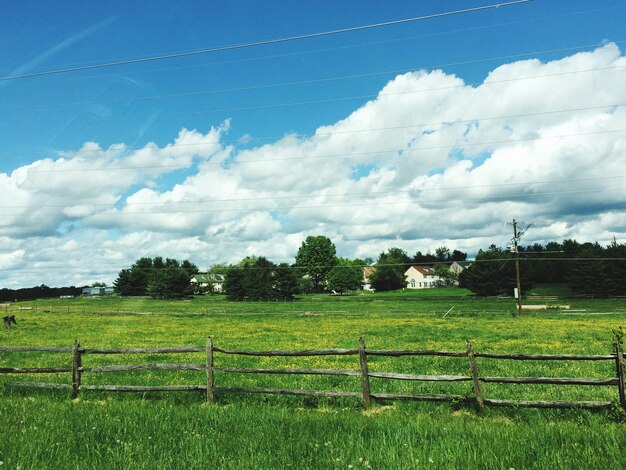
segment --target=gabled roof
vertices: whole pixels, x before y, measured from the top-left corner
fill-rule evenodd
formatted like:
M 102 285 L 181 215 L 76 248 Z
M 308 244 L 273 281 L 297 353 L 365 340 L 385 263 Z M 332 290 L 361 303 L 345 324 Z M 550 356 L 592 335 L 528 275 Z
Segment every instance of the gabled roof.
M 472 261 L 455 261 L 451 264 L 456 264 L 464 268 L 466 268 L 472 265 Z
M 369 277 L 376 271 L 376 267 L 374 266 L 364 266 L 363 269 L 363 277 L 364 279 L 369 281 Z
M 405 272 L 405 274 L 412 268 L 420 273 L 424 275 L 433 275 L 435 274 L 435 270 L 432 266 L 420 265 L 411 265 Z
M 201 283 L 208 282 L 210 281 L 210 277 L 209 274 L 202 274 L 198 273 L 198 274 L 193 275 L 191 279 L 195 279 L 195 281 Z

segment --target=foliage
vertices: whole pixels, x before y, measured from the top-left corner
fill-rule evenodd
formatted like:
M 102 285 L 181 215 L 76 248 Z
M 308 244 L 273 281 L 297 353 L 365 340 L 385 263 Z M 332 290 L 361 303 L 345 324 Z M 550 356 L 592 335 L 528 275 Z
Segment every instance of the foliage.
M 360 260 L 354 260 L 354 261 L 342 258 L 338 258 L 338 264 L 329 273 L 327 277 L 328 285 L 328 289 L 341 293 L 358 290 L 361 286 L 363 275 L 364 262 Z
M 229 268 L 225 276 L 224 289 L 229 300 L 248 300 L 252 301 L 259 300 L 293 300 L 297 287 L 297 278 L 292 268 L 286 263 L 276 265 L 263 257 L 246 257 L 237 265 Z
M 320 292 L 324 289 L 326 277 L 330 271 L 337 263 L 335 246 L 329 238 L 324 236 L 308 236 L 299 249 L 296 258 L 295 266 L 299 268 L 302 274 L 308 276 L 312 280 L 314 292 Z
M 439 263 L 434 265 L 434 271 L 436 276 L 440 278 L 442 285 L 447 286 L 454 285 L 458 280 L 458 276 L 455 272 L 451 271 L 448 264 Z
M 197 267 L 187 260 L 180 262 L 174 259 L 158 257 L 152 259 L 145 257 L 139 259 L 128 269 L 122 269 L 114 283 L 115 292 L 123 296 L 137 296 L 150 295 L 154 298 L 180 298 L 191 294 L 190 277 L 198 271 Z
M 404 288 L 406 285 L 405 272 L 408 267 L 410 259 L 404 250 L 394 247 L 385 252 L 380 253 L 378 260 L 376 264 L 374 273 L 370 277 L 371 285 L 377 291 L 389 291 Z
M 168 299 L 181 298 L 191 295 L 192 291 L 192 287 L 190 283 L 190 278 L 193 274 L 189 274 L 190 268 L 185 269 L 175 260 L 168 259 L 164 267 L 154 271 L 151 276 L 150 280 L 147 287 L 147 292 L 152 298 L 159 299 Z
M 493 296 L 503 294 L 512 295 L 516 282 L 515 263 L 514 258 L 510 252 L 501 248 L 492 245 L 486 250 L 480 250 L 477 255 L 474 263 L 460 274 L 459 279 L 460 286 L 469 289 L 477 295 L 486 296 Z M 524 292 L 532 286 L 532 280 L 528 273 L 528 265 L 520 263 L 522 287 L 522 292 Z
M 55 288 L 42 284 L 42 285 L 29 288 L 13 289 L 4 288 L 0 289 L 0 301 L 4 302 L 15 301 L 21 301 L 48 298 L 54 298 L 62 296 L 80 296 L 82 292 L 81 287 L 65 287 Z
M 567 239 L 560 243 L 552 241 L 543 246 L 537 243 L 526 247 L 519 247 L 522 288 L 523 293 L 527 291 L 529 286 L 538 283 L 566 283 L 575 294 L 588 296 L 605 297 L 626 295 L 626 244 L 618 244 L 615 240 L 606 247 L 590 242 L 581 243 L 571 239 Z M 469 288 L 480 295 L 493 295 L 497 293 L 508 292 L 514 284 L 513 255 L 504 250 L 494 253 L 491 246 L 489 250 L 479 252 L 477 260 L 490 258 L 511 259 L 504 266 L 499 262 L 496 270 L 479 261 L 462 274 L 461 285 Z
M 294 270 L 288 263 L 279 263 L 274 270 L 273 298 L 280 300 L 293 300 L 296 292 L 298 291 L 298 279 Z

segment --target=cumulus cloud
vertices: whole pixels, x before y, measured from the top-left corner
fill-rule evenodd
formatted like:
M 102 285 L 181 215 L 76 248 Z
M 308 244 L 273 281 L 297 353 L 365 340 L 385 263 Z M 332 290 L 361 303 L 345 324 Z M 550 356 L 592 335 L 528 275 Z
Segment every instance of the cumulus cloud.
M 442 244 L 471 253 L 492 243 L 505 244 L 511 235 L 506 223 L 513 218 L 534 222 L 527 242 L 571 238 L 605 242 L 626 237 L 624 184 L 626 170 L 626 59 L 615 44 L 545 63 L 534 59 L 505 64 L 492 70 L 481 84 L 472 85 L 440 69 L 401 74 L 383 86 L 378 95 L 338 122 L 320 125 L 310 137 L 287 135 L 272 143 L 251 148 L 248 136 L 230 147 L 220 140 L 233 124 L 229 120 L 205 133 L 183 129 L 171 144 L 161 147 L 152 143 L 134 151 L 121 144 L 104 149 L 96 143 L 86 143 L 81 149 L 15 169 L 11 174 L 0 174 L 0 190 L 5 196 L 0 235 L 10 242 L 0 256 L 0 265 L 35 263 L 52 266 L 70 251 L 81 253 L 72 268 L 87 278 L 98 272 L 112 275 L 141 255 L 190 258 L 202 268 L 219 261 L 232 262 L 246 255 L 261 254 L 278 261 L 291 261 L 305 236 L 322 233 L 332 238 L 342 256 L 373 256 L 393 245 L 411 252 L 433 250 Z M 181 180 L 165 183 L 162 177 L 182 168 L 189 170 Z M 80 259 L 95 263 L 90 271 Z

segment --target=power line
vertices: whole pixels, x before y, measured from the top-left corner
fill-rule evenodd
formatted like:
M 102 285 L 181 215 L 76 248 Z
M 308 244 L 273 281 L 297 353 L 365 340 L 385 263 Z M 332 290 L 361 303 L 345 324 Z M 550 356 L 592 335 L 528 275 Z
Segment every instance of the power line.
M 609 7 L 572 11 L 560 14 L 534 17 L 521 20 L 487 24 L 475 27 L 443 31 L 434 33 L 408 36 L 392 39 L 354 43 L 352 42 L 346 45 L 293 52 L 252 57 L 215 62 L 146 69 L 141 70 L 142 73 L 149 72 L 158 72 L 229 64 L 256 61 L 279 58 L 313 54 L 323 52 L 327 52 L 386 44 L 433 37 L 443 36 L 452 34 L 469 32 L 540 21 L 555 20 L 562 18 L 581 15 L 588 15 L 605 11 L 625 8 L 624 5 L 614 5 Z M 94 75 L 84 76 L 79 79 L 86 80 L 103 77 L 110 76 L 110 74 Z M 85 65 L 85 63 L 62 64 L 58 67 L 66 67 L 78 65 Z M 560 50 L 556 48 L 553 52 L 577 49 L 575 48 L 565 48 Z M 600 43 L 598 46 L 604 45 L 606 43 Z M 623 41 L 616 41 L 617 44 Z M 77 80 L 74 77 L 70 80 Z M 66 78 L 59 80 L 69 80 Z
M 233 108 L 223 108 L 189 112 L 177 113 L 162 113 L 158 115 L 159 118 L 166 117 L 172 117 L 193 116 L 206 114 L 263 110 L 332 103 L 368 99 L 373 99 L 382 97 L 458 89 L 474 86 L 488 86 L 496 84 L 507 83 L 525 80 L 529 80 L 592 72 L 624 69 L 626 65 L 618 65 L 603 67 L 570 71 L 558 72 L 550 74 L 496 80 L 480 83 L 465 83 L 461 85 L 457 85 L 433 88 L 425 88 L 396 92 L 361 95 L 333 98 L 328 98 L 295 102 L 272 103 L 272 104 L 248 106 Z M 115 117 L 109 118 L 89 119 L 85 119 L 84 122 L 96 123 L 116 121 L 125 121 L 137 119 L 145 119 L 145 114 L 139 115 Z M 23 127 L 23 125 L 17 124 L 5 124 L 0 127 Z
M 282 161 L 309 160 L 335 158 L 343 159 L 355 157 L 397 153 L 401 152 L 404 154 L 419 151 L 436 150 L 471 147 L 485 145 L 495 145 L 554 139 L 595 135 L 600 135 L 626 132 L 626 129 L 618 129 L 547 136 L 541 136 L 527 137 L 495 141 L 488 141 L 465 143 L 459 143 L 448 145 L 425 147 L 386 149 L 367 152 L 344 153 L 336 154 L 295 156 L 266 159 L 260 159 L 244 161 L 231 161 L 229 165 L 235 165 L 265 163 L 269 163 Z M 188 168 L 190 164 L 186 165 L 155 165 L 124 167 L 87 168 L 71 169 L 43 170 L 29 170 L 28 174 L 45 173 L 84 172 L 117 171 L 129 171 L 150 169 L 171 168 Z M 203 162 L 202 166 L 222 166 L 223 162 Z
M 253 207 L 226 209 L 227 208 L 212 209 L 177 210 L 157 211 L 102 212 L 88 215 L 74 216 L 52 212 L 31 212 L 30 216 L 42 216 L 46 215 L 55 216 L 62 215 L 67 219 L 86 219 L 92 217 L 111 216 L 166 215 L 173 215 L 237 212 L 276 212 L 293 210 L 326 208 L 382 206 L 424 203 L 432 203 L 441 202 L 441 198 L 422 198 L 418 200 L 412 199 L 400 201 L 383 201 L 339 204 L 325 204 L 267 207 Z M 476 200 L 485 201 L 503 199 L 518 199 L 538 197 L 596 193 L 626 191 L 626 187 L 620 188 L 609 188 L 563 191 L 551 191 L 547 192 L 476 196 L 466 196 L 463 200 Z M 14 214 L 3 214 L 7 217 L 24 215 L 21 213 Z M 74 207 L 69 204 L 63 207 L 69 208 Z
M 562 258 L 556 257 L 554 258 L 520 258 L 520 261 L 529 262 L 570 262 L 574 261 L 579 262 L 616 261 L 626 261 L 625 257 L 595 257 L 591 258 L 573 257 Z M 418 266 L 432 266 L 438 264 L 451 264 L 455 261 L 435 261 L 431 262 L 417 262 L 380 264 L 380 266 L 403 267 Z M 68 266 L 49 266 L 51 267 L 39 266 L 41 267 L 19 268 L 0 268 L 0 271 L 8 271 L 23 272 L 48 270 L 52 271 L 59 270 L 67 270 Z M 485 259 L 463 260 L 474 264 L 484 263 L 505 262 L 511 261 L 512 258 L 498 258 L 494 259 Z M 240 267 L 236 265 L 230 265 L 225 267 L 224 271 L 234 268 L 246 270 L 271 270 L 280 269 L 282 268 L 277 266 L 271 267 Z M 376 263 L 369 265 L 346 266 L 326 265 L 316 265 L 317 268 L 332 268 L 336 267 L 343 268 L 373 268 L 380 267 Z M 130 268 L 129 266 L 121 268 L 115 267 L 111 267 L 106 271 L 93 272 L 88 269 L 83 270 L 91 275 L 103 274 Z M 167 268 L 134 268 L 140 271 L 152 271 Z M 302 269 L 294 265 L 282 267 L 284 269 Z
M 75 72 L 133 64 L 166 60 L 177 58 L 208 54 L 289 42 L 335 35 L 390 26 L 467 13 L 526 3 L 533 0 L 516 0 L 507 2 L 445 12 L 403 19 L 320 32 L 287 37 L 218 47 L 192 51 L 158 55 L 89 65 L 9 76 L 0 77 L 0 81 L 12 80 Z
M 599 177 L 579 178 L 520 182 L 512 183 L 501 183 L 465 186 L 453 186 L 423 189 L 416 188 L 412 189 L 387 191 L 357 192 L 321 194 L 322 193 L 300 195 L 244 198 L 219 199 L 207 200 L 166 201 L 152 202 L 125 202 L 124 206 L 144 206 L 149 205 L 162 206 L 186 204 L 215 204 L 227 202 L 242 202 L 268 200 L 303 199 L 311 199 L 319 197 L 374 196 L 400 194 L 422 192 L 482 189 L 496 188 L 516 186 L 526 186 L 565 183 L 569 184 L 594 181 L 602 181 L 626 178 L 626 175 L 610 175 Z M 4 205 L 0 207 L 4 209 L 31 208 L 50 208 L 59 207 L 66 208 L 69 204 L 38 204 L 36 205 Z M 116 207 L 118 203 L 85 203 L 71 204 L 71 207 Z
M 507 60 L 524 57 L 533 57 L 541 55 L 606 46 L 606 42 L 592 44 L 529 52 L 446 63 L 418 65 L 412 67 L 382 71 L 314 79 L 275 83 L 220 89 L 198 90 L 194 91 L 126 98 L 53 103 L 46 103 L 37 105 L 6 108 L 1 108 L 0 111 L 14 111 L 95 104 L 120 103 L 161 99 L 186 97 L 259 90 L 324 83 L 362 78 L 368 78 L 385 75 L 406 73 L 423 69 L 433 69 L 463 65 L 467 65 L 492 61 Z M 621 40 L 619 41 L 611 41 L 612 44 L 621 44 L 626 42 Z
M 615 108 L 626 106 L 626 103 L 614 103 L 612 104 L 555 110 L 541 111 L 536 112 L 484 117 L 478 117 L 448 121 L 441 121 L 437 122 L 416 124 L 405 126 L 399 126 L 381 127 L 365 129 L 358 129 L 339 131 L 323 132 L 308 134 L 294 134 L 293 137 L 302 138 L 322 137 L 366 132 L 368 133 L 373 132 L 408 129 L 421 127 L 451 125 L 495 120 L 537 116 L 570 112 L 587 111 L 610 108 Z M 197 143 L 167 144 L 164 148 L 193 147 L 235 143 L 240 142 L 240 139 L 226 139 Z M 74 156 L 88 153 L 103 152 L 103 149 L 84 149 L 76 151 L 68 152 Z M 0 158 L 28 156 L 36 156 L 40 153 L 14 153 L 10 154 L 0 154 Z M 250 138 L 250 141 L 270 141 L 280 139 L 286 136 L 280 136 Z M 145 149 L 146 145 L 142 147 L 123 147 L 124 151 Z

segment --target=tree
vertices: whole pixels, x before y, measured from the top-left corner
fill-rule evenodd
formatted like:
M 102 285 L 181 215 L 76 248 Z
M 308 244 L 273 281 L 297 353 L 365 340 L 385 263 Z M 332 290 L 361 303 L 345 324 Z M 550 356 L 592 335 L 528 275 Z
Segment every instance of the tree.
M 436 276 L 441 280 L 441 284 L 447 286 L 455 284 L 458 280 L 458 276 L 455 272 L 451 271 L 448 264 L 439 263 L 434 265 L 434 271 Z
M 450 259 L 450 261 L 465 261 L 467 258 L 467 253 L 465 253 L 455 249 L 452 253 Z
M 228 300 L 268 300 L 272 299 L 283 300 L 292 300 L 297 290 L 297 278 L 295 272 L 288 264 L 284 263 L 277 266 L 270 261 L 263 257 L 246 257 L 236 266 L 232 266 L 226 271 L 224 285 Z
M 177 260 L 168 258 L 163 265 L 164 267 L 159 269 L 155 269 L 151 274 L 147 289 L 147 292 L 151 297 L 159 299 L 172 299 L 186 297 L 192 293 L 192 288 L 190 282 L 191 275 L 181 265 Z
M 485 296 L 493 296 L 501 294 L 505 294 L 512 295 L 516 282 L 516 276 L 513 258 L 509 250 L 505 250 L 492 244 L 487 250 L 479 250 L 475 261 L 470 267 L 463 271 L 459 277 L 459 285 L 468 289 L 478 295 Z M 529 274 L 528 263 L 520 263 L 521 274 L 520 277 L 522 285 L 522 292 L 526 292 L 532 285 L 532 279 Z
M 391 248 L 386 252 L 380 253 L 374 273 L 370 277 L 371 284 L 376 291 L 385 291 L 394 290 L 406 287 L 406 279 L 404 274 L 410 261 L 410 259 L 404 250 L 397 248 Z
M 336 250 L 335 246 L 329 238 L 324 236 L 308 236 L 299 249 L 296 258 L 295 266 L 299 268 L 300 272 L 304 275 L 309 276 L 312 281 L 314 291 L 319 292 L 323 290 L 327 275 L 336 264 Z
M 122 269 L 114 283 L 114 289 L 121 296 L 138 296 L 149 295 L 155 298 L 181 298 L 191 294 L 190 277 L 197 271 L 197 267 L 187 260 L 180 262 L 169 257 L 165 260 L 161 257 L 149 258 L 139 258 L 129 269 Z
M 274 272 L 274 282 L 273 297 L 279 300 L 291 301 L 298 290 L 298 279 L 294 269 L 288 263 L 280 263 L 276 268 Z
M 360 260 L 356 260 L 352 261 L 344 258 L 338 258 L 338 265 L 332 268 L 327 277 L 328 288 L 341 294 L 345 292 L 358 290 L 361 286 L 363 275 L 363 267 L 365 264 Z
M 245 299 L 244 276 L 244 269 L 239 266 L 231 266 L 226 273 L 223 288 L 227 295 L 227 299 L 236 301 Z

